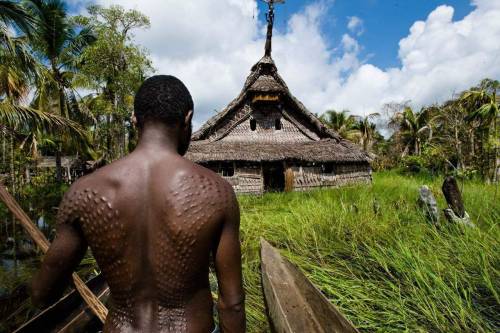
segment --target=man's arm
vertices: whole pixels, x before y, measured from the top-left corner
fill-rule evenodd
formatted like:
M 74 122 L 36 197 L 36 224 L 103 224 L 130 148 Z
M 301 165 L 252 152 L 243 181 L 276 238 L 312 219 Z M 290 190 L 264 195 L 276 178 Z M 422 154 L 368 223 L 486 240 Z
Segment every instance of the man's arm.
M 37 306 L 42 306 L 51 304 L 58 300 L 70 282 L 72 274 L 82 259 L 87 249 L 87 244 L 79 225 L 75 222 L 71 220 L 64 210 L 66 206 L 63 199 L 58 216 L 58 224 L 56 232 L 56 236 L 44 258 L 41 268 L 32 280 L 32 294 L 31 296 L 33 304 Z
M 244 293 L 242 281 L 241 252 L 239 234 L 240 215 L 238 203 L 231 187 L 228 185 L 231 199 L 228 204 L 226 215 L 222 229 L 220 239 L 215 251 L 215 265 L 219 288 L 219 295 L 218 308 L 221 328 L 223 332 L 237 333 L 238 332 L 245 332 L 246 328 L 244 297 Z

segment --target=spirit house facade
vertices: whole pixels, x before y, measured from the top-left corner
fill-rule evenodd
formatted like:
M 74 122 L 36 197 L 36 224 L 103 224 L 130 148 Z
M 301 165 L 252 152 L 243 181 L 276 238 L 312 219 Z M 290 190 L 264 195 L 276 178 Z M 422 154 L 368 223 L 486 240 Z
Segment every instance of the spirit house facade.
M 237 193 L 250 193 L 257 194 L 269 191 L 282 191 L 305 190 L 321 187 L 339 186 L 362 182 L 371 183 L 371 169 L 368 155 L 351 142 L 342 138 L 335 132 L 325 127 L 318 118 L 308 111 L 303 104 L 294 97 L 281 77 L 271 56 L 271 43 L 274 15 L 271 1 L 268 17 L 268 29 L 265 56 L 253 66 L 240 95 L 223 110 L 207 122 L 194 135 L 187 157 L 193 161 L 211 169 L 218 173 L 231 183 Z

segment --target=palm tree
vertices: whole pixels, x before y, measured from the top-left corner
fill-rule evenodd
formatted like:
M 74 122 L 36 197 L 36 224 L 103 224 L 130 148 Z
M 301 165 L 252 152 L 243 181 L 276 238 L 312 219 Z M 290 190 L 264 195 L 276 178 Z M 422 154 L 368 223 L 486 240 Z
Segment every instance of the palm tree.
M 0 0 L 0 96 L 2 100 L 7 99 L 19 99 L 27 92 L 29 84 L 29 80 L 34 72 L 35 62 L 28 49 L 28 45 L 26 37 L 16 34 L 16 30 L 22 32 L 26 35 L 30 34 L 32 30 L 34 20 L 23 7 L 16 2 L 10 1 Z
M 478 121 L 482 132 L 485 133 L 486 138 L 490 138 L 491 133 L 491 129 L 493 129 L 493 148 L 495 153 L 494 162 L 493 181 L 497 181 L 498 171 L 500 166 L 499 155 L 499 141 L 498 124 L 500 116 L 500 96 L 496 95 L 500 87 L 500 81 L 488 80 L 482 80 L 479 88 L 475 88 L 465 92 L 460 96 L 460 101 L 464 108 L 470 112 L 466 118 L 468 122 Z
M 57 115 L 22 105 L 29 92 L 30 86 L 36 79 L 38 63 L 33 57 L 29 49 L 29 39 L 25 36 L 16 36 L 8 29 L 0 30 L 3 34 L 5 43 L 0 44 L 0 121 L 11 133 L 24 130 L 28 132 L 37 129 L 45 131 L 57 130 L 68 130 L 74 134 L 79 134 L 83 131 L 77 124 Z M 16 3 L 9 1 L 0 1 L 0 27 L 16 26 L 28 30 L 33 20 L 27 15 L 25 10 Z
M 32 54 L 29 43 L 33 32 L 34 19 L 18 2 L 0 0 L 0 131 L 3 137 L 3 144 L 4 164 L 5 166 L 6 140 L 7 137 L 9 142 L 9 155 L 10 183 L 12 194 L 17 192 L 15 161 L 15 152 L 27 146 L 36 154 L 37 137 L 50 132 L 70 132 L 74 135 L 80 136 L 84 133 L 81 127 L 74 122 L 59 115 L 46 112 L 24 105 L 30 90 L 30 86 L 34 83 L 38 76 L 39 64 Z M 16 240 L 16 224 L 12 221 L 12 235 Z M 17 142 L 21 142 L 20 146 L 16 147 Z
M 16 53 L 22 56 L 16 56 L 7 51 L 6 49 L 0 48 L 0 121 L 4 138 L 8 138 L 10 154 L 9 155 L 10 181 L 12 188 L 12 193 L 16 192 L 16 176 L 14 166 L 14 153 L 17 148 L 22 149 L 26 147 L 30 147 L 30 151 L 36 158 L 37 144 L 43 135 L 48 133 L 61 132 L 71 133 L 72 136 L 79 137 L 85 134 L 83 129 L 76 123 L 71 120 L 52 113 L 42 111 L 22 104 L 29 92 L 30 85 L 35 78 L 36 74 L 35 68 L 36 66 L 24 48 L 22 40 L 12 39 L 14 41 Z M 20 146 L 15 147 L 18 142 L 21 142 Z
M 34 37 L 34 45 L 42 59 L 48 62 L 47 70 L 48 78 L 41 82 L 45 85 L 38 89 L 48 89 L 43 92 L 49 94 L 53 93 L 52 89 L 56 89 L 57 99 L 57 110 L 59 114 L 70 118 L 71 111 L 68 107 L 68 102 L 66 96 L 67 90 L 72 90 L 71 82 L 72 78 L 77 71 L 79 58 L 85 48 L 91 44 L 95 39 L 89 27 L 81 27 L 81 29 L 73 24 L 67 14 L 63 2 L 59 0 L 33 0 L 29 2 L 31 10 L 37 17 L 38 24 Z
M 370 121 L 380 116 L 380 113 L 373 113 L 363 117 L 357 117 L 358 119 L 357 123 L 356 123 L 353 128 L 359 131 L 359 139 L 361 146 L 362 144 L 364 152 L 369 152 L 372 145 L 377 132 L 376 131 L 376 125 Z
M 26 133 L 35 131 L 35 129 L 43 131 L 67 131 L 74 135 L 79 135 L 83 133 L 82 128 L 76 123 L 55 114 L 23 105 L 31 87 L 39 74 L 39 65 L 37 61 L 32 55 L 29 48 L 29 37 L 21 35 L 16 37 L 7 27 L 12 26 L 17 27 L 28 34 L 34 21 L 28 14 L 26 10 L 18 4 L 11 1 L 0 1 L 0 34 L 3 34 L 3 43 L 0 43 L 0 122 L 12 133 L 21 131 Z
M 414 112 L 412 108 L 407 106 L 402 111 L 395 114 L 390 121 L 392 125 L 396 125 L 399 129 L 398 133 L 402 139 L 405 145 L 405 148 L 403 152 L 403 157 L 411 146 L 415 155 L 419 156 L 421 153 L 421 148 L 422 140 L 429 141 L 432 137 L 432 128 L 430 124 L 429 109 L 424 109 L 419 112 Z
M 342 137 L 349 140 L 354 140 L 358 134 L 356 129 L 354 128 L 356 124 L 357 120 L 355 116 L 349 114 L 349 110 L 344 110 L 340 112 L 333 110 L 329 110 L 324 113 L 319 119 L 328 127 L 334 130 Z
M 461 103 L 470 111 L 470 115 L 466 118 L 469 120 L 479 120 L 483 123 L 496 131 L 497 121 L 500 116 L 499 99 L 500 96 L 497 96 L 497 92 L 500 88 L 500 81 L 483 80 L 479 89 L 473 89 L 463 93 L 460 98 Z
M 77 70 L 78 61 L 84 49 L 93 42 L 95 38 L 88 27 L 76 27 L 71 21 L 67 14 L 64 4 L 61 0 L 33 0 L 28 2 L 28 7 L 33 16 L 37 18 L 37 28 L 33 35 L 34 46 L 40 57 L 47 65 L 37 83 L 37 91 L 35 97 L 35 104 L 39 109 L 57 114 L 68 119 L 78 119 L 81 115 L 81 110 L 76 108 L 70 97 L 74 92 L 71 82 L 73 77 Z M 56 180 L 61 181 L 61 164 L 62 144 L 64 140 L 59 135 L 59 143 L 56 152 Z

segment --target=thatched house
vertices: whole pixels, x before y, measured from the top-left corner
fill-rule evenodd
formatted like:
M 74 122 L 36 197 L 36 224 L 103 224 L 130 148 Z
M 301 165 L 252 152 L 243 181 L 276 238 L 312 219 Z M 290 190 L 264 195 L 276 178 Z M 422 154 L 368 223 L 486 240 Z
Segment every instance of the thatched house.
M 344 185 L 354 183 L 371 181 L 371 170 L 368 155 L 355 145 L 324 126 L 319 119 L 307 110 L 305 106 L 291 94 L 286 84 L 278 73 L 277 68 L 271 56 L 272 13 L 271 12 L 265 56 L 253 66 L 240 95 L 223 110 L 202 126 L 193 136 L 193 141 L 186 157 L 217 172 L 231 183 L 237 193 L 261 193 L 266 191 L 305 190 L 313 188 Z

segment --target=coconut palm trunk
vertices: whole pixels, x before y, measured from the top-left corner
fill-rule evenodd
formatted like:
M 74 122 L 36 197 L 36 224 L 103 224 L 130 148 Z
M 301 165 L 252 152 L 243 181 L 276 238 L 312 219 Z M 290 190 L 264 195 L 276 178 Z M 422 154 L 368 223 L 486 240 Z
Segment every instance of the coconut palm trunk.
M 55 156 L 56 168 L 56 181 L 59 183 L 63 182 L 62 181 L 62 142 L 61 138 L 58 138 Z M 59 99 L 60 115 L 63 116 L 65 115 L 64 105 L 65 103 L 65 99 L 64 92 L 62 88 L 59 88 Z
M 11 134 L 10 139 L 10 156 L 11 190 L 12 195 L 15 196 L 17 189 L 16 175 L 15 164 L 15 147 L 14 134 Z M 17 255 L 16 257 L 17 248 L 16 225 L 14 215 L 11 219 L 12 230 L 13 248 L 12 247 L 13 252 L 14 272 L 14 276 L 17 277 Z

